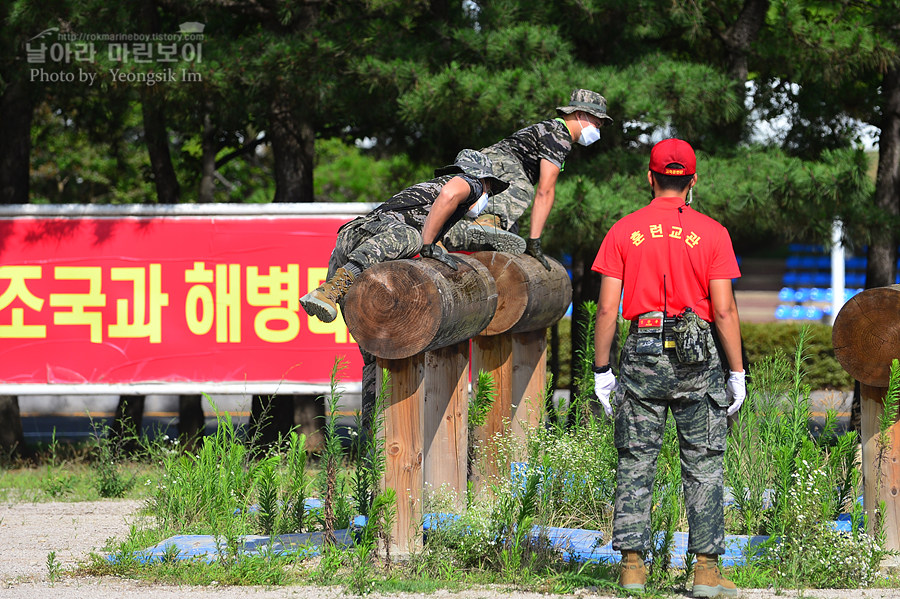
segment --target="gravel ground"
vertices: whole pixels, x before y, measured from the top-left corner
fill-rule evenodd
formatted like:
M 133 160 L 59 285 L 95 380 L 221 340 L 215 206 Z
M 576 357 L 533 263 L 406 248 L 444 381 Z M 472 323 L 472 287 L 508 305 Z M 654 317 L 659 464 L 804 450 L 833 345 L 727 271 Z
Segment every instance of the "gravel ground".
M 48 579 L 47 558 L 49 551 L 54 551 L 64 573 L 86 559 L 91 552 L 100 552 L 109 538 L 125 539 L 131 524 L 138 522 L 139 501 L 105 501 L 74 503 L 59 502 L 0 505 L 0 599 L 48 599 L 82 597 L 103 599 L 207 597 L 219 599 L 332 599 L 346 596 L 340 587 L 218 587 L 176 586 L 110 577 L 88 577 L 64 575 L 52 585 Z M 900 599 L 900 589 L 786 591 L 779 595 L 768 589 L 741 589 L 740 597 L 756 599 L 773 599 L 777 597 L 796 597 L 830 599 L 856 598 L 879 599 Z M 369 599 L 410 599 L 419 598 L 440 599 L 444 597 L 455 599 L 540 599 L 549 595 L 498 588 L 479 588 L 458 592 L 441 591 L 428 595 L 418 594 L 368 595 Z M 558 595 L 553 597 L 577 599 L 599 596 L 589 591 L 579 591 L 572 595 Z M 670 597 L 678 598 L 691 596 L 675 593 Z

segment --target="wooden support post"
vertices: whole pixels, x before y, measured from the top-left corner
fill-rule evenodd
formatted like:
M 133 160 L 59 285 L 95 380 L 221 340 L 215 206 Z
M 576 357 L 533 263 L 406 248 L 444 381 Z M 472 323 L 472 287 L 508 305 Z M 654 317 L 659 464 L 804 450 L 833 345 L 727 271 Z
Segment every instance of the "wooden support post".
M 524 440 L 526 428 L 532 429 L 540 424 L 544 409 L 543 400 L 546 384 L 547 347 L 545 329 L 524 333 L 512 334 L 513 379 L 512 384 L 512 414 L 511 431 L 514 436 Z
M 473 374 L 482 371 L 492 376 L 496 396 L 483 426 L 475 431 L 475 438 L 478 448 L 475 462 L 472 466 L 472 480 L 477 491 L 485 488 L 490 483 L 489 478 L 507 471 L 503 464 L 498 463 L 499 456 L 495 442 L 498 436 L 507 435 L 512 412 L 512 374 L 513 370 L 512 351 L 512 336 L 507 333 L 489 336 L 479 336 L 473 339 L 471 359 Z
M 384 368 L 389 374 L 391 383 L 389 396 L 386 401 L 383 433 L 385 438 L 386 467 L 384 478 L 384 486 L 395 490 L 397 499 L 395 524 L 392 533 L 394 549 L 402 553 L 409 553 L 415 548 L 422 519 L 422 504 L 424 485 L 423 457 L 424 453 L 423 419 L 425 364 L 424 353 L 399 360 L 378 359 L 378 387 L 380 388 Z
M 900 285 L 865 290 L 849 300 L 836 317 L 833 328 L 832 339 L 836 357 L 844 369 L 860 383 L 861 395 L 861 425 L 862 465 L 864 488 L 864 506 L 869 517 L 870 531 L 876 517 L 880 517 L 886 537 L 885 549 L 900 550 L 900 460 L 900 424 L 894 422 L 886 432 L 889 446 L 880 464 L 878 442 L 880 418 L 884 411 L 883 401 L 889 382 L 891 361 L 900 358 Z M 878 502 L 884 500 L 885 511 L 880 514 L 876 513 Z
M 479 467 L 472 470 L 476 484 L 484 484 L 484 477 L 508 472 L 508 463 L 490 463 L 498 458 L 496 448 L 484 444 L 497 435 L 511 432 L 514 437 L 524 442 L 524 428 L 538 426 L 543 409 L 542 401 L 546 383 L 546 329 L 562 317 L 571 302 L 572 288 L 566 269 L 558 262 L 550 258 L 551 270 L 547 271 L 534 257 L 494 252 L 478 252 L 472 255 L 487 267 L 497 282 L 498 302 L 494 317 L 482 333 L 473 341 L 472 360 L 473 373 L 481 369 L 493 375 L 498 394 L 484 427 L 475 434 L 482 447 Z
M 443 488 L 454 493 L 457 507 L 462 508 L 465 504 L 465 495 L 467 483 L 467 461 L 468 445 L 467 432 L 468 410 L 469 343 L 465 341 L 448 347 L 430 351 L 425 354 L 424 429 L 424 479 L 426 491 L 437 491 Z
M 885 535 L 885 547 L 891 549 L 900 548 L 900 422 L 896 422 L 886 431 L 888 446 L 882 455 L 878 444 L 880 419 L 884 411 L 883 399 L 888 389 L 861 384 L 861 404 L 862 464 L 864 509 L 869 516 L 869 534 L 874 533 L 874 527 L 878 518 Z M 878 513 L 880 501 L 884 501 L 885 508 L 883 513 Z M 882 460 L 879 465 L 879 456 Z

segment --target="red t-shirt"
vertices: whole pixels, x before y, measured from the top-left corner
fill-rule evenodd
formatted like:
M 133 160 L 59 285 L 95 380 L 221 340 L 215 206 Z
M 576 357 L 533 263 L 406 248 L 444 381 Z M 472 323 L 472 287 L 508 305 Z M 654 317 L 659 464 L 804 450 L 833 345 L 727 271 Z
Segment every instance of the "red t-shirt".
M 630 320 L 645 312 L 665 310 L 668 316 L 675 316 L 689 306 L 704 320 L 713 321 L 709 296 L 709 280 L 741 277 L 728 231 L 714 219 L 693 210 L 679 197 L 657 197 L 648 205 L 620 219 L 606 234 L 591 269 L 623 281 L 623 317 Z

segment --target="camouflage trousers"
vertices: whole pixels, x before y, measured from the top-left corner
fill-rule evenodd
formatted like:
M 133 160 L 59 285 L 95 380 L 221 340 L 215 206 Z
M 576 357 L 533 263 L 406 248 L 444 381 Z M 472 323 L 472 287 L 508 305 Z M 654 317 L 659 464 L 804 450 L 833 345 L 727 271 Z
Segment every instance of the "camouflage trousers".
M 697 554 L 722 554 L 724 550 L 723 463 L 727 429 L 725 383 L 720 361 L 711 333 L 707 332 L 710 359 L 698 364 L 680 364 L 673 349 L 664 349 L 660 355 L 642 355 L 637 353 L 636 335 L 629 335 L 624 346 L 616 399 L 614 440 L 618 453 L 617 483 L 612 545 L 616 550 L 650 550 L 650 516 L 652 492 L 668 409 L 672 412 L 678 432 L 682 480 L 689 530 L 688 551 Z
M 504 192 L 491 197 L 482 215 L 493 215 L 499 218 L 501 228 L 517 233 L 519 228 L 517 222 L 533 201 L 535 194 L 534 186 L 527 177 L 520 161 L 512 155 L 485 148 L 482 152 L 489 157 L 492 163 L 492 172 L 498 178 L 511 184 Z M 449 248 L 466 248 L 468 243 L 466 235 L 466 228 L 472 224 L 472 218 L 464 217 L 450 229 L 444 237 L 444 244 Z
M 387 261 L 412 257 L 420 251 L 423 243 L 420 231 L 388 213 L 366 215 L 356 219 L 340 229 L 334 249 L 329 260 L 327 279 L 330 279 L 337 269 L 352 261 L 364 270 L 378 263 Z
M 420 252 L 423 243 L 420 231 L 388 213 L 368 215 L 358 218 L 341 228 L 338 234 L 336 244 L 329 261 L 327 279 L 331 278 L 336 270 L 352 261 L 364 270 L 378 263 L 411 257 Z M 377 372 L 376 357 L 359 347 L 363 360 L 362 393 L 362 422 L 364 430 L 370 430 L 376 395 L 376 376 Z

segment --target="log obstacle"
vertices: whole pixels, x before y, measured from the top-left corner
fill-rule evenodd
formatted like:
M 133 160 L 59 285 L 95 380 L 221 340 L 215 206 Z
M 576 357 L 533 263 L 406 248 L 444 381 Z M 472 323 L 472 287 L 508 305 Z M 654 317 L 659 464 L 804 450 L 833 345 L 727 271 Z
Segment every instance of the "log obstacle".
M 467 487 L 469 354 L 469 340 L 473 340 L 472 365 L 493 374 L 499 391 L 492 412 L 497 423 L 525 420 L 536 425 L 540 414 L 546 374 L 546 328 L 563 316 L 571 301 L 571 286 L 565 269 L 555 260 L 549 273 L 533 257 L 482 251 L 472 255 L 452 254 L 461 262 L 457 271 L 437 261 L 419 259 L 384 262 L 364 271 L 346 295 L 342 311 L 349 330 L 360 347 L 377 356 L 379 378 L 387 371 L 391 381 L 389 397 L 385 401 L 384 431 L 386 466 L 383 484 L 397 492 L 397 515 L 393 532 L 395 548 L 409 552 L 418 541 L 426 489 L 448 488 L 462 501 Z
M 850 299 L 837 315 L 833 327 L 832 340 L 837 360 L 848 373 L 860 382 L 861 398 L 861 425 L 863 497 L 871 534 L 880 501 L 884 501 L 884 513 L 880 514 L 887 549 L 900 550 L 900 460 L 900 422 L 895 421 L 887 432 L 890 445 L 882 462 L 878 463 L 879 448 L 877 443 L 880 419 L 884 412 L 883 400 L 887 392 L 892 359 L 900 359 L 900 285 L 865 290 Z
M 502 435 L 510 434 L 523 440 L 526 428 L 537 426 L 542 416 L 546 379 L 546 329 L 563 317 L 571 302 L 572 290 L 570 279 L 564 267 L 554 259 L 548 258 L 551 268 L 549 272 L 535 259 L 529 256 L 495 252 L 478 252 L 472 255 L 487 267 L 497 283 L 498 305 L 492 321 L 472 342 L 472 373 L 482 370 L 492 375 L 496 393 L 494 401 L 483 426 L 476 431 L 475 437 L 481 448 L 481 460 L 473 466 L 473 481 L 478 489 L 483 487 L 491 476 L 502 475 L 509 472 L 509 464 L 501 463 L 493 440 Z
M 386 464 L 383 485 L 394 489 L 397 495 L 397 515 L 393 532 L 395 549 L 409 552 L 417 541 L 426 489 L 448 487 L 459 497 L 465 497 L 466 477 L 469 359 L 468 340 L 488 325 L 497 307 L 496 283 L 485 265 L 469 256 L 453 254 L 461 262 L 457 271 L 435 260 L 399 260 L 382 263 L 365 270 L 348 292 L 342 309 L 349 331 L 360 346 L 377 357 L 378 389 L 385 370 L 391 378 L 390 392 L 385 402 L 384 429 Z

